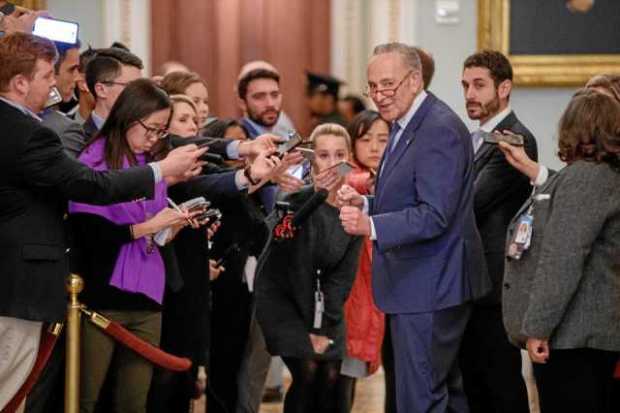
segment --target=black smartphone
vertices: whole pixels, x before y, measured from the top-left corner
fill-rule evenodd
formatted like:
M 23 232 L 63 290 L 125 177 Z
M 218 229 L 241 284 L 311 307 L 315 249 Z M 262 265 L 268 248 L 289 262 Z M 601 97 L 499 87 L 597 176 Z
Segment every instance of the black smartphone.
M 232 256 L 240 251 L 240 247 L 239 247 L 238 243 L 233 243 L 224 251 L 222 255 L 216 262 L 216 267 L 219 267 L 226 263 Z

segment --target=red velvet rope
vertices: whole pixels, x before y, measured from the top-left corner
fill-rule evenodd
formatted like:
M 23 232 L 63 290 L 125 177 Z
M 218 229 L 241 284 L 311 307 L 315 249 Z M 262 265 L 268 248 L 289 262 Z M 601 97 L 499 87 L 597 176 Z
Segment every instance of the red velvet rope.
M 58 337 L 50 332 L 44 327 L 41 334 L 38 354 L 31 372 L 19 390 L 4 408 L 1 413 L 15 413 L 25 398 L 39 378 L 51 355 Z
M 175 356 L 167 353 L 134 335 L 119 324 L 115 322 L 111 321 L 107 328 L 102 330 L 119 342 L 154 364 L 171 371 L 179 372 L 188 370 L 192 364 L 189 359 Z

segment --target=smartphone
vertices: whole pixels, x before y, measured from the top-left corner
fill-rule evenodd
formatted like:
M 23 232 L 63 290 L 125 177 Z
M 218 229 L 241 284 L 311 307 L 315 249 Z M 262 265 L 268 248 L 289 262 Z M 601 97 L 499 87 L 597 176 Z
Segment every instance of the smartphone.
M 63 100 L 61 95 L 57 87 L 55 86 L 51 88 L 48 98 L 44 106 L 44 109 L 46 109 L 56 105 L 62 102 Z
M 289 140 L 279 145 L 278 150 L 278 155 L 283 156 L 298 146 L 303 142 L 303 138 L 299 134 L 295 132 L 291 132 L 289 135 Z
M 35 22 L 32 34 L 54 41 L 69 44 L 76 44 L 78 39 L 79 27 L 78 23 L 74 22 L 48 18 L 46 17 L 38 17 Z
M 221 257 L 216 261 L 216 267 L 222 266 L 224 264 L 235 254 L 240 251 L 240 246 L 236 243 L 234 243 L 228 247 L 223 253 Z
M 207 221 L 202 225 L 206 225 L 208 226 L 216 222 L 217 221 L 221 220 L 222 216 L 222 214 L 220 210 L 215 208 L 212 208 L 199 215 L 194 218 L 195 219 L 200 222 Z
M 354 169 L 354 166 L 350 164 L 350 163 L 346 161 L 343 161 L 339 163 L 330 167 L 331 168 L 327 168 L 327 170 L 331 169 L 335 169 L 337 172 L 339 176 L 345 176 Z
M 315 154 L 314 150 L 307 148 L 300 147 L 296 149 L 301 153 L 305 160 L 309 161 L 309 162 L 313 163 L 315 158 Z
M 210 202 L 208 201 L 203 197 L 197 197 L 184 202 L 180 205 L 180 208 L 185 209 L 189 211 L 200 209 L 208 208 L 210 206 Z
M 524 138 L 522 135 L 514 134 L 503 134 L 499 132 L 493 132 L 491 133 L 485 133 L 483 136 L 483 141 L 487 143 L 496 144 L 500 142 L 504 142 L 516 146 L 524 146 Z

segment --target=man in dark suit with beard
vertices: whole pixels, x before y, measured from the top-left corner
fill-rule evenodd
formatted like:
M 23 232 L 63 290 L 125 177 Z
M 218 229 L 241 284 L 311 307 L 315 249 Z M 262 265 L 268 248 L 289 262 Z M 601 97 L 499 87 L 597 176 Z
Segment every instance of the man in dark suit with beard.
M 475 303 L 464 336 L 460 358 L 465 390 L 469 401 L 471 412 L 529 412 L 526 388 L 521 372 L 521 352 L 508 342 L 502 321 L 501 306 L 501 295 L 503 280 L 506 232 L 510 220 L 532 192 L 528 178 L 512 168 L 497 145 L 483 141 L 483 135 L 490 132 L 507 130 L 523 136 L 525 150 L 531 159 L 537 160 L 537 146 L 534 136 L 518 119 L 510 107 L 509 100 L 512 87 L 512 67 L 507 58 L 498 51 L 483 51 L 472 55 L 465 60 L 462 78 L 462 84 L 468 116 L 480 122 L 479 129 L 472 133 L 472 142 L 475 154 L 474 159 L 474 210 L 478 227 L 483 243 L 488 269 L 493 285 L 492 293 Z

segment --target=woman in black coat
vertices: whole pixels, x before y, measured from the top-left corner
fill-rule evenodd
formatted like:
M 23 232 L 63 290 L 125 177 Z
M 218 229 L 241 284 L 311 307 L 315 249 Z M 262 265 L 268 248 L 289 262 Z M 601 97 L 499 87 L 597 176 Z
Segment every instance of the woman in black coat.
M 324 124 L 316 128 L 311 136 L 315 149 L 313 172 L 316 181 L 323 189 L 313 188 L 291 195 L 288 200 L 293 210 L 298 209 L 311 198 L 316 199 L 321 191 L 326 197 L 297 228 L 291 229 L 289 215 L 274 228 L 271 241 L 259 260 L 256 284 L 257 317 L 263 331 L 268 350 L 273 355 L 280 355 L 294 378 L 284 401 L 284 412 L 331 412 L 337 409 L 335 389 L 345 351 L 345 328 L 343 309 L 355 276 L 362 239 L 345 233 L 340 223 L 335 194 L 345 180 L 337 174 L 338 167 L 329 169 L 350 158 L 350 138 L 345 129 L 336 124 Z

